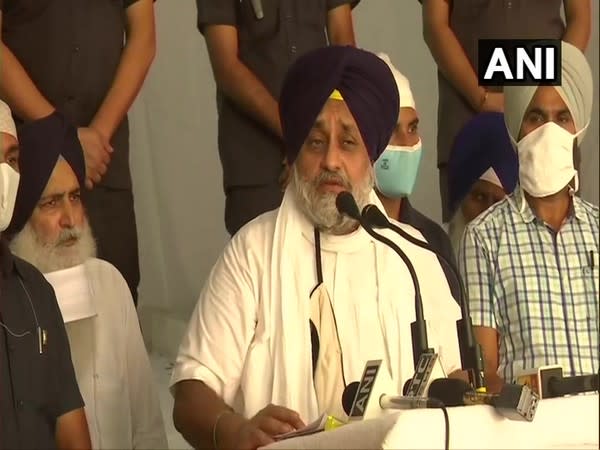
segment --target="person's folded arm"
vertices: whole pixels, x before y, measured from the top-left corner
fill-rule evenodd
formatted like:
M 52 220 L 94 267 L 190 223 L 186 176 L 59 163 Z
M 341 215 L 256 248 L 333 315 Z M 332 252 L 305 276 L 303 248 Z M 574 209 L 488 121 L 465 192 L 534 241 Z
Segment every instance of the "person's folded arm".
M 31 79 L 22 65 L 9 48 L 2 41 L 0 45 L 0 95 L 6 102 L 17 116 L 25 120 L 36 120 L 50 115 L 55 109 L 53 105 L 44 97 Z M 0 37 L 2 28 L 2 11 L 0 11 Z
M 591 32 L 591 4 L 590 0 L 563 0 L 565 13 L 566 25 L 565 32 L 562 39 L 576 46 L 583 52 L 585 52 L 589 43 Z
M 327 14 L 327 32 L 330 44 L 333 45 L 349 45 L 354 46 L 356 45 L 352 15 L 352 8 L 350 3 L 346 3 L 335 7 L 329 10 Z
M 125 46 L 113 81 L 100 107 L 96 113 L 90 125 L 94 129 L 98 130 L 105 139 L 110 140 L 118 126 L 124 119 L 140 90 L 156 53 L 156 43 L 154 13 L 154 0 L 138 0 L 126 8 L 126 35 Z
M 206 25 L 203 29 L 215 81 L 218 89 L 243 111 L 278 137 L 282 137 L 282 132 L 277 101 L 258 77 L 239 59 L 238 36 L 237 28 L 232 25 Z
M 482 105 L 486 90 L 479 86 L 477 75 L 450 25 L 450 14 L 453 0 L 423 0 L 422 5 L 423 37 L 440 71 L 444 76 L 474 110 L 478 110 Z

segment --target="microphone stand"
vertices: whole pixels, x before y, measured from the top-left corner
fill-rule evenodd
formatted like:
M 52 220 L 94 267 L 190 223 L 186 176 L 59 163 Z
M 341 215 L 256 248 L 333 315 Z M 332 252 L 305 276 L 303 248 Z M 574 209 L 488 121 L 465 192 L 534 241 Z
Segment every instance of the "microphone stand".
M 419 360 L 421 355 L 425 353 L 435 353 L 434 349 L 429 348 L 427 335 L 426 324 L 424 317 L 422 301 L 419 282 L 414 267 L 404 252 L 393 241 L 378 233 L 364 220 L 352 195 L 348 192 L 344 191 L 339 194 L 336 199 L 336 205 L 339 212 L 348 216 L 358 221 L 365 231 L 375 239 L 385 244 L 398 254 L 405 264 L 409 272 L 415 291 L 415 321 L 411 323 L 411 332 L 413 352 L 413 357 L 415 370 L 417 370 Z
M 457 272 L 453 266 L 444 256 L 435 251 L 429 244 L 418 239 L 412 236 L 401 228 L 390 221 L 375 205 L 366 205 L 361 214 L 361 219 L 374 227 L 391 229 L 405 239 L 415 245 L 434 253 L 450 269 L 458 283 L 460 294 L 459 302 L 461 310 L 461 318 L 456 322 L 456 326 L 460 352 L 462 368 L 468 372 L 470 381 L 475 390 L 479 392 L 486 392 L 483 357 L 482 356 L 481 347 L 476 341 L 473 334 L 473 328 L 466 292 L 462 278 Z

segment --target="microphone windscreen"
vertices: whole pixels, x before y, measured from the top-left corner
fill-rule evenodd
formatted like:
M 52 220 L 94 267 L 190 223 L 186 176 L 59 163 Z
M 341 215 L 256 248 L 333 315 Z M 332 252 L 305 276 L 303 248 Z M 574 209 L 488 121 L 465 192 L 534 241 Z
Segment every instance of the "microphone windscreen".
M 342 405 L 344 410 L 347 415 L 350 415 L 355 397 L 356 397 L 360 383 L 357 381 L 355 381 L 346 386 L 342 395 Z
M 362 211 L 362 215 L 363 219 L 372 226 L 376 228 L 387 228 L 389 225 L 389 221 L 387 217 L 373 204 L 369 204 L 364 207 Z
M 427 396 L 438 400 L 448 407 L 464 405 L 464 395 L 472 389 L 469 384 L 463 380 L 451 378 L 441 378 L 439 379 L 433 380 L 429 388 Z
M 354 198 L 350 192 L 346 191 L 342 191 L 337 195 L 336 200 L 336 206 L 339 212 L 345 214 L 354 219 L 360 220 L 361 218 L 360 212 L 357 204 Z
M 549 383 L 550 394 L 553 396 L 561 396 L 593 391 L 598 391 L 598 374 L 592 375 L 583 375 L 560 378 L 550 378 Z
M 412 380 L 412 378 L 410 378 L 404 383 L 403 387 L 403 391 L 402 391 L 404 396 L 408 395 L 408 391 L 410 387 Z

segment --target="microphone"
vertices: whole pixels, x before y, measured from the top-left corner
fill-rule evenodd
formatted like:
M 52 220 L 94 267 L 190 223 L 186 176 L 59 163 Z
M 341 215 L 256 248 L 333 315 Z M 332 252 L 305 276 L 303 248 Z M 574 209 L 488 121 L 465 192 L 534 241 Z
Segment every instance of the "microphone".
M 380 374 L 382 360 L 372 360 L 367 362 L 360 382 L 352 382 L 345 389 L 342 396 L 342 405 L 350 421 L 365 420 L 377 417 L 394 410 L 425 408 L 439 408 L 444 406 L 438 399 L 408 396 L 389 395 L 384 393 L 392 386 L 392 381 L 383 369 Z
M 344 191 L 338 194 L 336 198 L 336 206 L 339 212 L 348 216 L 358 221 L 365 231 L 375 239 L 385 244 L 398 254 L 405 264 L 409 272 L 414 287 L 415 295 L 415 320 L 411 325 L 411 330 L 413 353 L 413 357 L 415 369 L 419 366 L 419 359 L 422 354 L 427 353 L 435 353 L 433 349 L 429 348 L 428 343 L 426 325 L 423 312 L 423 305 L 421 295 L 419 282 L 414 267 L 404 252 L 391 240 L 374 231 L 372 226 L 364 220 L 354 198 L 350 192 Z
M 599 374 L 563 377 L 563 368 L 559 366 L 543 366 L 529 371 L 523 371 L 516 376 L 516 383 L 528 386 L 542 399 L 547 398 L 552 398 L 588 392 L 599 391 Z
M 264 18 L 264 13 L 262 4 L 262 0 L 251 0 L 252 7 L 254 11 L 255 17 L 259 20 Z
M 456 322 L 457 331 L 461 360 L 462 369 L 468 371 L 471 383 L 478 392 L 486 392 L 483 359 L 480 345 L 476 341 L 474 337 L 472 322 L 466 292 L 462 278 L 455 268 L 444 256 L 440 254 L 426 242 L 420 240 L 414 237 L 392 222 L 374 205 L 371 204 L 364 207 L 362 214 L 363 221 L 376 228 L 385 228 L 390 229 L 413 244 L 434 253 L 447 267 L 451 271 L 459 286 L 460 297 L 459 302 L 461 310 L 461 319 Z
M 528 421 L 532 421 L 535 415 L 539 401 L 539 396 L 527 386 L 516 384 L 505 384 L 499 394 L 489 394 L 476 392 L 465 381 L 458 379 L 447 378 L 445 379 L 437 379 L 432 382 L 428 393 L 429 397 L 437 399 L 443 403 L 446 407 L 484 404 L 493 406 L 496 410 L 505 417 L 512 420 Z

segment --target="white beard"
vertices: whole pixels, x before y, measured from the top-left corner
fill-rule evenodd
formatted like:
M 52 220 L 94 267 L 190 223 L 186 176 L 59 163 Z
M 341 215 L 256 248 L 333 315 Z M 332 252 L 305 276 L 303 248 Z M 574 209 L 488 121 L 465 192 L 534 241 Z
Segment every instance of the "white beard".
M 360 211 L 369 203 L 370 196 L 374 183 L 374 172 L 373 167 L 369 166 L 368 175 L 360 185 L 352 186 L 344 173 L 323 172 L 317 179 L 310 181 L 303 179 L 299 173 L 296 164 L 292 168 L 292 175 L 291 184 L 300 208 L 314 226 L 326 233 L 338 235 L 349 234 L 357 228 L 357 221 L 339 212 L 336 205 L 337 193 L 318 193 L 318 187 L 323 178 L 328 179 L 334 178 L 338 181 L 342 181 L 355 199 Z
M 96 244 L 89 225 L 86 220 L 82 227 L 62 230 L 58 238 L 53 242 L 45 243 L 40 240 L 28 222 L 21 232 L 14 237 L 9 246 L 13 254 L 30 263 L 43 273 L 48 273 L 69 268 L 82 264 L 88 259 L 96 257 Z M 71 245 L 64 245 L 65 241 L 73 237 L 78 240 Z
M 459 258 L 459 251 L 463 236 L 468 223 L 465 218 L 461 208 L 459 206 L 449 223 L 448 232 L 453 249 L 456 257 Z

